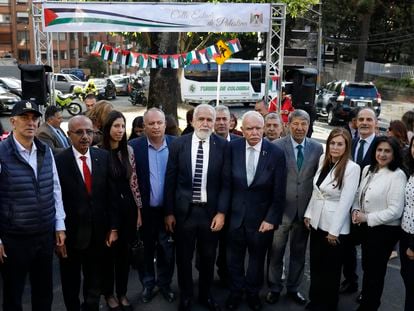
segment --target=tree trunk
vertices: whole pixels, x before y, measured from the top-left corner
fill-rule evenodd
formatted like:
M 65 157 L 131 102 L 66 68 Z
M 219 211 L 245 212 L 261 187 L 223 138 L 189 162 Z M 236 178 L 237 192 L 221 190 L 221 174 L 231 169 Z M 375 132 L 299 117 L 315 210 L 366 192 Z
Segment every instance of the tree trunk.
M 150 83 L 149 92 L 148 107 L 157 107 L 163 110 L 166 115 L 173 115 L 177 120 L 177 105 L 181 100 L 181 96 L 179 80 L 179 70 L 170 68 L 157 68 L 155 69 L 151 69 L 150 74 Z M 178 50 L 179 33 L 158 33 L 153 35 L 157 40 L 152 40 L 153 44 L 151 51 L 154 54 L 176 54 Z
M 372 13 L 368 13 L 361 15 L 361 32 L 360 43 L 358 47 L 358 57 L 356 66 L 355 79 L 356 82 L 360 82 L 364 80 L 364 67 L 367 49 L 367 44 L 369 36 L 370 24 L 371 17 Z

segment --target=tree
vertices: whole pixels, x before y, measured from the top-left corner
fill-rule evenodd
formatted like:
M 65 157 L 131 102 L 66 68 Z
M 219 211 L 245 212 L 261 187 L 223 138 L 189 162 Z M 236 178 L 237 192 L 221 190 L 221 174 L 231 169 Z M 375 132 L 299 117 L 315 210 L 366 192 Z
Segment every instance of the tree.
M 96 77 L 100 77 L 103 72 L 105 72 L 106 68 L 106 66 L 103 60 L 99 57 L 93 55 L 89 55 L 86 61 L 83 63 L 83 67 L 91 69 L 90 70 L 90 76 Z

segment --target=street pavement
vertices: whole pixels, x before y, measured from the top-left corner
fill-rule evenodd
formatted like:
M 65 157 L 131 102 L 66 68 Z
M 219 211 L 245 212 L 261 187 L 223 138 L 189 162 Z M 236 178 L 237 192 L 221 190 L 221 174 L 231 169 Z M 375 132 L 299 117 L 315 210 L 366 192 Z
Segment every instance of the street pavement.
M 398 257 L 389 261 L 380 311 L 394 311 L 403 310 L 404 305 L 405 289 L 399 272 L 400 268 L 400 263 Z M 135 270 L 131 270 L 128 288 L 128 296 L 133 306 L 133 310 L 151 311 L 156 310 L 168 311 L 177 309 L 178 301 L 170 304 L 164 300 L 160 294 L 157 294 L 151 302 L 146 304 L 140 302 L 140 295 L 142 288 Z M 383 101 L 383 109 L 380 121 L 386 123 L 394 119 L 400 119 L 403 113 L 408 110 L 414 108 L 414 104 L 410 103 L 403 103 L 387 102 Z M 129 129 L 134 117 L 144 114 L 145 108 L 130 105 L 126 97 L 114 101 L 115 109 L 123 111 L 127 119 L 127 128 Z M 58 263 L 57 259 L 54 260 L 54 294 L 53 311 L 65 311 L 61 290 Z M 276 304 L 271 306 L 264 303 L 263 311 L 270 310 L 282 310 L 291 311 L 304 310 L 304 306 L 299 306 L 290 300 L 282 293 L 280 301 Z M 357 293 L 353 294 L 340 296 L 338 311 L 344 311 L 355 310 L 358 306 L 355 300 Z M 322 142 L 324 142 L 332 127 L 328 126 L 322 122 L 316 122 L 315 127 L 315 138 Z M 224 288 L 216 281 L 212 291 L 218 302 L 224 306 L 225 301 L 228 294 L 228 289 Z M 304 278 L 300 291 L 307 296 L 309 287 L 310 278 L 308 262 L 308 255 L 307 260 Z M 30 303 L 30 288 L 28 285 L 25 290 L 24 299 L 24 307 L 23 311 L 27 311 L 31 310 Z M 181 129 L 185 127 L 185 113 L 188 108 L 187 106 L 179 106 L 180 125 Z M 230 110 L 236 112 L 240 117 L 247 108 L 235 107 Z M 2 117 L 0 119 L 5 127 L 9 130 L 8 117 Z M 197 304 L 195 299 L 193 311 L 206 310 L 206 309 Z M 172 286 L 173 290 L 179 292 L 175 274 Z M 194 288 L 197 292 L 197 271 L 193 269 L 193 274 L 195 282 Z M 249 309 L 244 301 L 238 309 L 242 311 Z M 101 299 L 101 310 L 108 310 L 103 299 Z M 360 258 L 358 255 L 358 268 L 361 280 L 362 274 L 360 264 Z M 65 122 L 62 127 L 67 127 L 67 122 L 69 115 L 65 112 Z M 0 301 L 2 301 L 2 285 L 0 280 Z M 263 299 L 267 291 L 265 286 L 261 294 Z

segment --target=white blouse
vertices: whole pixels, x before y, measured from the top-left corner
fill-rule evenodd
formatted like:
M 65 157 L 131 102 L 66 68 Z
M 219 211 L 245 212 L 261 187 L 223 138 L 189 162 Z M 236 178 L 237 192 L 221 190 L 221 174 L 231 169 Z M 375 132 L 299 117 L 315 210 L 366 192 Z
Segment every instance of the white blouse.
M 411 234 L 414 234 L 414 176 L 410 176 L 405 188 L 405 203 L 401 226 L 404 231 Z

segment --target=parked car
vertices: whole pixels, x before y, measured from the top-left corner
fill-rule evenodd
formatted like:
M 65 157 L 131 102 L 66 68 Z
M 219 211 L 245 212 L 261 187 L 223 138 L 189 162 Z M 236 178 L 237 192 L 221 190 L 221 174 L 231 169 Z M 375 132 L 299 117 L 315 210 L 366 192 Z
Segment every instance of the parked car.
M 12 93 L 17 95 L 21 97 L 22 95 L 22 93 L 21 80 L 13 77 L 0 77 L 0 86 Z
M 7 112 L 11 112 L 12 108 L 14 107 L 15 103 L 21 100 L 21 97 L 13 93 L 12 93 L 0 86 L 0 114 Z
M 85 81 L 86 76 L 84 71 L 82 69 L 78 68 L 63 68 L 65 69 L 61 69 L 61 73 L 68 74 L 72 74 L 79 78 L 81 81 Z
M 376 87 L 373 83 L 352 82 L 343 80 L 328 82 L 325 87 L 319 90 L 316 95 L 315 104 L 318 117 L 327 120 L 328 124 L 333 125 L 340 122 L 344 122 L 348 121 L 348 117 L 351 110 L 358 108 L 371 107 L 379 117 L 381 110 L 381 97 Z
M 131 77 L 129 76 L 119 76 L 121 77 L 116 77 L 113 79 L 111 80 L 114 82 L 116 89 L 116 95 L 129 95 L 130 93 L 130 88 L 129 86 L 131 81 Z
M 81 81 L 79 78 L 74 75 L 70 74 L 69 74 L 58 73 L 53 75 L 55 83 L 55 89 L 56 89 L 64 93 L 72 93 L 74 87 L 76 86 L 80 86 L 83 88 L 86 84 L 86 82 Z

